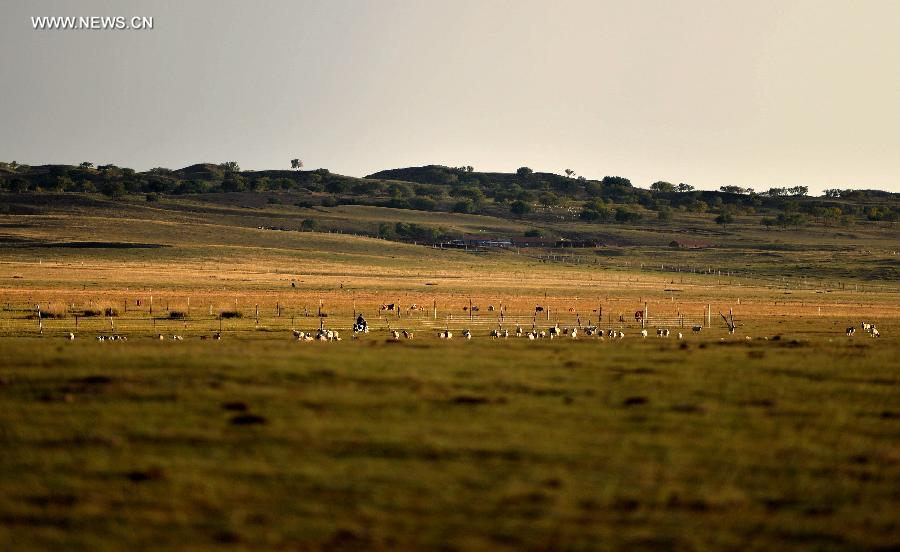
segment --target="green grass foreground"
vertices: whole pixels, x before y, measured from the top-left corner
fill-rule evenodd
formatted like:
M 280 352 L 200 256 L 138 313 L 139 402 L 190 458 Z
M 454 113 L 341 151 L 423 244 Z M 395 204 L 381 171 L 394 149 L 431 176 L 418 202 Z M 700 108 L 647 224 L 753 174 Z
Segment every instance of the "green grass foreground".
M 285 339 L 161 342 L 144 338 L 121 343 L 9 337 L 0 343 L 0 549 L 107 550 L 202 549 L 225 545 L 233 549 L 744 549 L 888 549 L 900 542 L 900 382 L 894 348 L 871 339 L 822 342 L 627 340 L 619 343 L 495 341 L 298 343 Z

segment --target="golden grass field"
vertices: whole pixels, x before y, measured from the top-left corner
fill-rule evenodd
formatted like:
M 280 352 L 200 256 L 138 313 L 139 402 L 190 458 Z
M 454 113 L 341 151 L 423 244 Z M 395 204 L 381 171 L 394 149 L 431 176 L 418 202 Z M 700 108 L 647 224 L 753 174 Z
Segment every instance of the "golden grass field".
M 636 246 L 613 258 L 580 251 L 543 263 L 534 252 L 465 253 L 348 235 L 261 230 L 281 212 L 221 215 L 174 206 L 123 205 L 0 216 L 0 258 L 0 546 L 4 550 L 238 549 L 511 549 L 760 549 L 894 549 L 900 541 L 900 294 L 897 281 L 865 278 L 857 267 L 891 262 L 892 234 L 867 234 L 866 253 L 827 269 L 819 243 L 804 250 L 797 236 L 780 262 L 808 263 L 813 270 L 779 276 L 774 264 L 755 275 L 743 269 L 759 250 L 690 252 L 678 260 L 662 246 Z M 502 322 L 503 328 L 589 325 L 625 331 L 626 339 L 492 340 L 487 334 Z M 315 330 L 321 325 L 342 331 L 342 342 L 296 342 L 290 329 Z M 326 217 L 387 220 L 392 214 L 341 206 Z M 373 331 L 357 340 L 349 339 L 355 313 L 364 313 Z M 642 340 L 633 314 L 647 304 L 651 337 Z M 438 329 L 473 331 L 473 340 L 437 340 Z M 446 223 L 480 228 L 479 217 L 446 215 Z M 652 337 L 663 326 L 686 335 L 683 341 Z M 861 321 L 876 322 L 882 337 L 871 338 L 858 327 Z M 732 309 L 737 328 L 732 336 L 718 314 Z M 415 331 L 415 340 L 389 340 L 391 329 Z M 127 342 L 96 342 L 96 335 L 128 335 Z M 519 227 L 518 223 L 490 219 L 489 228 Z M 116 316 L 83 316 L 111 307 Z M 222 341 L 199 339 L 222 329 Z M 220 318 L 224 311 L 240 311 L 241 318 Z M 712 264 L 711 274 L 686 270 Z

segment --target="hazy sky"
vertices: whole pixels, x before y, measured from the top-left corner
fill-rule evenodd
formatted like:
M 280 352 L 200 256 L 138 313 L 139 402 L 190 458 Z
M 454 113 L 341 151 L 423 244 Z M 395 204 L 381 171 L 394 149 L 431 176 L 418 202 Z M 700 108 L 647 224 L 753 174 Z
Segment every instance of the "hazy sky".
M 560 173 L 568 167 L 589 178 L 622 174 L 643 188 L 660 179 L 709 189 L 728 184 L 766 189 L 771 186 L 870 187 L 900 191 L 900 1 L 683 0 L 587 1 L 467 0 L 367 1 L 66 1 L 4 0 L 0 32 L 0 159 L 32 164 L 91 161 L 143 169 L 235 160 L 245 169 L 288 168 L 290 158 L 300 156 L 308 167 L 359 176 L 385 168 L 427 164 L 472 165 L 479 170 L 511 171 L 521 166 Z M 31 16 L 153 16 L 154 30 L 32 30 Z

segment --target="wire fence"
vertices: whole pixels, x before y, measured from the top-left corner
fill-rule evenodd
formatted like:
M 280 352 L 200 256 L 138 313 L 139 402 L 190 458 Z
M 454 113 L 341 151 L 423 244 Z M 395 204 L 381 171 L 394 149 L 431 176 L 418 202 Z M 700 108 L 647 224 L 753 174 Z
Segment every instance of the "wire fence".
M 274 314 L 269 308 L 264 312 L 257 308 L 227 311 L 227 316 L 204 313 L 187 314 L 179 311 L 167 311 L 156 317 L 149 313 L 132 311 L 124 315 L 84 315 L 82 311 L 61 313 L 40 311 L 32 306 L 7 304 L 0 312 L 0 336 L 27 335 L 66 335 L 70 333 L 96 335 L 204 335 L 218 332 L 229 333 L 312 331 L 322 328 L 350 332 L 359 314 L 355 311 L 334 311 L 324 314 L 306 309 L 302 312 L 284 309 Z M 557 325 L 564 328 L 580 328 L 595 327 L 607 329 L 654 327 L 686 327 L 706 324 L 701 315 L 652 316 L 643 321 L 630 315 L 610 314 L 603 316 L 596 312 L 580 313 L 566 310 L 523 313 L 503 309 L 490 312 L 453 313 L 422 310 L 404 313 L 387 311 L 365 317 L 369 331 L 407 330 L 412 331 L 468 330 L 488 334 L 492 329 L 515 331 L 518 327 L 525 331 L 545 329 Z

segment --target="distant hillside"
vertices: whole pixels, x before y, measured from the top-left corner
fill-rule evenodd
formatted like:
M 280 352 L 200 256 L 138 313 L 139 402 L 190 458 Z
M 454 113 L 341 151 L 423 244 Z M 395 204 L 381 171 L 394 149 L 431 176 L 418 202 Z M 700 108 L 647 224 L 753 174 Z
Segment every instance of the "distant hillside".
M 848 226 L 861 221 L 892 223 L 900 218 L 900 194 L 871 190 L 828 190 L 824 197 L 809 197 L 805 187 L 771 188 L 763 192 L 726 185 L 717 191 L 694 190 L 691 185 L 656 182 L 648 189 L 636 187 L 624 176 L 607 176 L 595 181 L 567 171 L 568 175 L 534 172 L 525 166 L 512 173 L 479 172 L 470 167 L 432 165 L 385 170 L 360 178 L 335 174 L 325 169 L 241 171 L 236 162 L 224 163 L 201 163 L 178 169 L 156 168 L 143 172 L 112 165 L 56 165 L 26 166 L 13 163 L 0 163 L 0 191 L 15 193 L 46 192 L 100 194 L 113 199 L 139 197 L 151 203 L 167 196 L 176 196 L 243 193 L 257 196 L 252 205 L 290 203 L 302 207 L 332 207 L 340 205 L 360 205 L 420 211 L 487 215 L 545 227 L 568 221 L 579 226 L 569 234 L 589 238 L 600 233 L 603 225 L 644 225 L 669 222 L 679 213 L 698 215 L 727 228 L 739 217 L 758 216 L 761 225 L 784 228 L 818 224 L 824 226 Z

